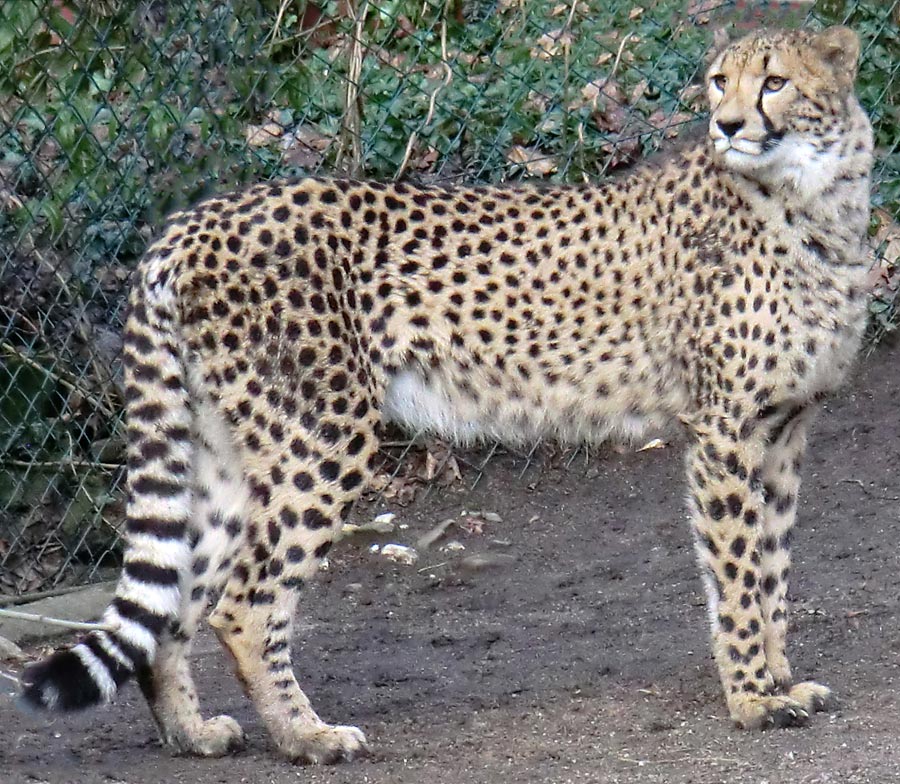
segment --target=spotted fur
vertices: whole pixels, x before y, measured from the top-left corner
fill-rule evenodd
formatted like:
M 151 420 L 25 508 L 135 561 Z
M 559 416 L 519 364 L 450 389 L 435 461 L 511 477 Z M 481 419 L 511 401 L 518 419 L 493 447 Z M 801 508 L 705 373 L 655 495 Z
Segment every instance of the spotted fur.
M 219 597 L 209 621 L 234 659 L 240 677 L 282 754 L 292 759 L 332 761 L 361 751 L 366 741 L 358 728 L 327 725 L 316 715 L 294 678 L 290 656 L 291 628 L 300 590 L 327 552 L 348 508 L 370 477 L 384 419 L 464 440 L 596 440 L 680 418 L 690 437 L 687 465 L 691 522 L 708 595 L 714 654 L 731 716 L 741 727 L 802 723 L 830 697 L 824 685 L 793 682 L 785 650 L 789 545 L 808 424 L 817 400 L 844 380 L 858 347 L 865 317 L 864 285 L 872 142 L 871 128 L 851 89 L 859 41 L 846 27 L 820 33 L 760 31 L 728 46 L 712 60 L 708 77 L 711 117 L 707 139 L 603 185 L 433 188 L 322 180 L 263 185 L 212 200 L 173 218 L 138 270 L 125 336 L 128 430 L 128 545 L 123 576 L 105 619 L 116 631 L 95 633 L 25 672 L 24 698 L 44 708 L 71 709 L 109 700 L 130 675 L 137 675 L 166 743 L 181 751 L 217 756 L 242 742 L 241 729 L 229 716 L 202 720 L 185 656 L 210 597 Z

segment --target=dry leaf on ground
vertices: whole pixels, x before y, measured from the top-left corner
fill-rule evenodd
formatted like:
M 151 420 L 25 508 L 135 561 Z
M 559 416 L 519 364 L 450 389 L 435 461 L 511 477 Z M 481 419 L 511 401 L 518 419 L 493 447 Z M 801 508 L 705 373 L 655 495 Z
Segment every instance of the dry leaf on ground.
M 647 118 L 647 122 L 655 129 L 664 131 L 663 135 L 667 138 L 673 138 L 677 136 L 680 130 L 681 125 L 694 119 L 694 115 L 687 112 L 677 112 L 674 114 L 670 114 L 661 110 L 657 110 Z
M 541 59 L 547 60 L 565 53 L 571 46 L 574 41 L 574 36 L 564 28 L 561 28 L 544 34 L 538 40 L 535 46 L 531 51 L 532 56 Z
M 873 217 L 878 221 L 878 227 L 871 240 L 872 254 L 872 267 L 869 278 L 870 287 L 875 294 L 883 294 L 887 291 L 896 292 L 900 287 L 900 224 L 893 218 L 891 214 L 882 208 L 874 208 Z
M 272 122 L 268 122 L 262 125 L 248 125 L 245 131 L 245 136 L 247 144 L 252 147 L 266 146 L 280 139 L 284 132 L 284 128 L 280 124 Z
M 536 148 L 527 148 L 520 145 L 516 145 L 508 151 L 506 157 L 509 162 L 523 166 L 528 174 L 534 176 L 546 176 L 556 171 L 559 166 L 555 157 L 548 155 Z
M 462 480 L 462 474 L 457 460 L 448 446 L 440 441 L 432 441 L 423 449 L 409 452 L 405 457 L 401 466 L 394 472 L 383 471 L 376 473 L 369 485 L 369 492 L 395 502 L 402 506 L 407 505 L 413 501 L 420 488 L 433 484 L 445 487 Z

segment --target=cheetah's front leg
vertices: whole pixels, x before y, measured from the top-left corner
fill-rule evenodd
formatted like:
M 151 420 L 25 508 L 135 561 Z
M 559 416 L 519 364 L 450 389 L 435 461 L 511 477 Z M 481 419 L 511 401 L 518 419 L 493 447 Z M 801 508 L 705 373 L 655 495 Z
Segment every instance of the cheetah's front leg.
M 834 702 L 831 693 L 826 686 L 810 681 L 794 684 L 786 652 L 786 638 L 788 622 L 787 583 L 791 562 L 790 553 L 791 531 L 795 522 L 800 481 L 800 463 L 805 451 L 807 434 L 815 409 L 811 406 L 774 411 L 766 420 L 764 426 L 769 428 L 769 444 L 764 461 L 762 477 L 765 506 L 763 520 L 763 529 L 760 543 L 761 601 L 767 662 L 778 687 L 800 702 L 810 712 L 826 709 Z
M 762 489 L 754 486 L 764 463 L 768 435 L 757 420 L 736 420 L 733 416 L 708 416 L 694 426 L 697 441 L 688 454 L 688 475 L 691 492 L 692 520 L 699 558 L 707 590 L 712 632 L 713 650 L 730 713 L 735 723 L 744 728 L 762 728 L 773 725 L 784 726 L 804 723 L 809 718 L 805 706 L 788 695 L 776 694 L 775 681 L 767 662 L 761 594 L 760 542 L 765 504 Z

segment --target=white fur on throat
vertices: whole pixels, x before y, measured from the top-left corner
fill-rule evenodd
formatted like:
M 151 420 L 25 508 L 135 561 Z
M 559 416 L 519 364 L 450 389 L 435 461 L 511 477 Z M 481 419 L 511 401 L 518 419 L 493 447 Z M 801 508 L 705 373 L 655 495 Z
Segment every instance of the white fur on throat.
M 716 140 L 716 148 L 728 168 L 762 182 L 776 189 L 785 185 L 796 191 L 804 201 L 811 201 L 817 198 L 834 183 L 846 161 L 846 157 L 837 146 L 822 150 L 811 143 L 798 138 L 786 137 L 768 152 L 758 152 L 750 145 L 743 145 L 749 149 L 740 149 L 741 139 L 730 144 L 726 139 Z

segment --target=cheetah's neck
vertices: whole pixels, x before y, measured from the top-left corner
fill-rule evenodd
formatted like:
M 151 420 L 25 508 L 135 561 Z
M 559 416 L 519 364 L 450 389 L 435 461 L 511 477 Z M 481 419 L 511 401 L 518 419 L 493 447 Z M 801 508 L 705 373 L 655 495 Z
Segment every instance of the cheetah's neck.
M 873 142 L 870 124 L 858 105 L 850 114 L 844 127 L 834 130 L 815 143 L 806 141 L 792 145 L 787 167 L 782 166 L 776 171 L 765 171 L 755 179 L 740 173 L 729 173 L 735 188 L 761 214 L 784 221 L 786 228 L 808 247 L 815 249 L 815 255 L 835 266 L 859 268 L 866 263 L 865 238 L 870 215 L 871 170 L 873 161 Z

